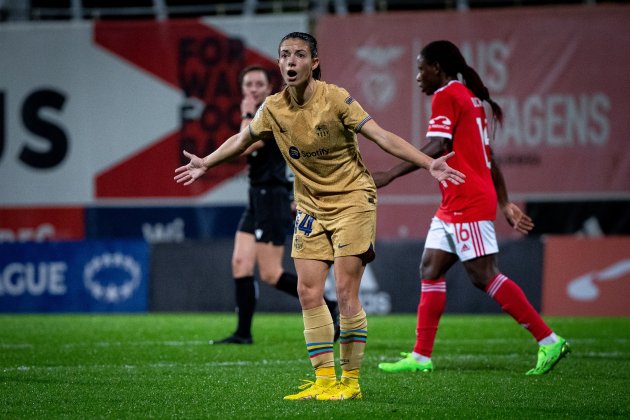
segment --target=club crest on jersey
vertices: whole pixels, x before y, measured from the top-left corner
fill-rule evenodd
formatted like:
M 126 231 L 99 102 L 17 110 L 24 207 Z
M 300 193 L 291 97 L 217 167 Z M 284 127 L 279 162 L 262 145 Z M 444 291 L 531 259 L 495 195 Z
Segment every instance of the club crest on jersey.
M 315 127 L 316 135 L 320 138 L 324 138 L 329 136 L 329 132 L 328 127 L 324 124 L 319 124 Z

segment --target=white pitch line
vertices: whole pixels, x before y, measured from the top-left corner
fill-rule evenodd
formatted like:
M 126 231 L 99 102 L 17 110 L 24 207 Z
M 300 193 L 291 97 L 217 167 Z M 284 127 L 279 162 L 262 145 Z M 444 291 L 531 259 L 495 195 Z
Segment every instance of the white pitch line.
M 57 372 L 67 370 L 112 370 L 119 369 L 128 370 L 152 368 L 157 369 L 192 368 L 206 367 L 210 368 L 227 367 L 260 366 L 282 366 L 298 364 L 309 365 L 305 358 L 283 360 L 277 359 L 218 361 L 200 363 L 186 363 L 168 362 L 152 363 L 144 365 L 118 365 L 110 364 L 41 366 L 33 365 L 25 366 L 7 367 L 0 369 L 2 373 L 23 372 Z M 508 353 L 504 354 L 459 354 L 455 355 L 443 354 L 436 356 L 436 359 L 452 361 L 461 361 L 465 362 L 472 361 L 509 360 L 520 359 L 524 356 L 519 353 Z M 628 352 L 576 352 L 574 356 L 580 356 L 604 359 L 611 359 L 627 357 Z M 371 362 L 390 361 L 398 356 L 378 355 L 371 355 L 364 358 L 364 362 Z

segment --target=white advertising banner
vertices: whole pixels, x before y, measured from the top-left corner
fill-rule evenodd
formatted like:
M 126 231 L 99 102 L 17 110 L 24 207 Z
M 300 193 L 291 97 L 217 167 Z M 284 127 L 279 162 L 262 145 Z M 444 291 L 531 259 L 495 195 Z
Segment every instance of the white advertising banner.
M 213 149 L 237 130 L 240 123 L 238 74 L 244 66 L 256 63 L 275 70 L 279 39 L 290 31 L 307 31 L 308 19 L 305 14 L 241 18 L 203 18 L 198 20 L 148 21 L 106 21 L 91 23 L 29 23 L 0 25 L 0 189 L 0 207 L 25 206 L 81 205 L 114 201 L 132 203 L 154 200 L 169 202 L 177 198 L 189 202 L 246 202 L 246 184 L 240 175 L 246 162 L 239 161 L 218 170 L 190 189 L 173 182 L 173 170 L 180 165 L 183 146 L 203 153 Z

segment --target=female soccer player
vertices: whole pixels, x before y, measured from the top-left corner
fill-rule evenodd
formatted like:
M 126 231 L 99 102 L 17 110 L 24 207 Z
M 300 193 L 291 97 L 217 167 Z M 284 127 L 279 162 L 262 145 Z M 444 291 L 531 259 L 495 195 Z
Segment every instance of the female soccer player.
M 291 225 L 293 176 L 274 141 L 257 141 L 245 151 L 248 165 L 249 193 L 248 205 L 241 218 L 235 237 L 232 261 L 232 273 L 235 284 L 238 327 L 233 334 L 221 340 L 211 340 L 209 344 L 252 344 L 252 322 L 258 297 L 257 285 L 254 276 L 256 264 L 262 281 L 288 294 L 297 298 L 297 275 L 283 270 L 282 262 L 287 232 Z M 242 116 L 241 129 L 245 128 L 251 121 L 256 110 L 271 93 L 273 88 L 269 73 L 265 68 L 258 65 L 251 65 L 242 70 L 239 79 L 242 92 L 241 111 Z M 334 320 L 335 338 L 339 336 L 339 327 L 336 300 L 325 300 Z
M 464 181 L 464 175 L 445 164 L 452 153 L 434 160 L 398 136 L 380 127 L 344 89 L 319 80 L 321 72 L 316 39 L 308 33 L 292 32 L 280 41 L 278 65 L 286 86 L 282 91 L 267 98 L 247 128 L 226 140 L 217 150 L 202 159 L 184 150 L 191 162 L 176 169 L 175 181 L 188 186 L 208 170 L 240 154 L 257 140 L 275 141 L 295 176 L 294 189 L 297 211 L 292 247 L 292 255 L 298 276 L 298 292 L 303 313 L 304 333 L 308 355 L 315 371 L 316 380 L 300 387 L 301 392 L 284 397 L 289 400 L 314 399 L 323 400 L 362 399 L 359 381 L 359 373 L 367 337 L 367 318 L 359 300 L 359 286 L 366 264 L 373 261 L 376 218 L 376 187 L 359 153 L 357 133 L 361 133 L 388 153 L 426 169 L 445 186 L 448 182 L 458 185 Z M 341 380 L 337 381 L 333 349 L 333 321 L 323 298 L 326 275 L 333 262 L 341 324 L 340 350 Z
M 380 363 L 378 367 L 387 372 L 417 371 L 428 372 L 433 370 L 431 356 L 439 321 L 444 309 L 446 300 L 445 274 L 457 260 L 461 260 L 473 284 L 498 302 L 504 310 L 533 335 L 540 345 L 536 367 L 527 372 L 528 376 L 548 373 L 559 360 L 569 352 L 569 346 L 565 339 L 554 334 L 529 302 L 519 286 L 498 270 L 496 257 L 498 249 L 494 226 L 497 203 L 509 223 L 520 233 L 527 234 L 533 227 L 532 220 L 509 200 L 503 176 L 493 159 L 489 142 L 487 121 L 483 101 L 489 104 L 498 123 L 502 123 L 502 110 L 490 97 L 489 93 L 476 71 L 468 65 L 458 48 L 449 41 L 435 41 L 425 46 L 418 57 L 418 71 L 417 80 L 422 91 L 432 96 L 432 113 L 427 132 L 428 143 L 420 149 L 428 155 L 435 157 L 455 150 L 455 155 L 451 160 L 452 166 L 467 174 L 465 184 L 442 190 L 442 202 L 430 226 L 421 263 L 421 294 L 417 317 L 416 342 L 412 353 L 403 353 L 404 358 L 394 363 Z M 393 180 L 418 168 L 404 161 L 386 172 L 373 174 L 377 187 L 387 185 Z M 463 78 L 464 83 L 459 81 L 458 74 Z

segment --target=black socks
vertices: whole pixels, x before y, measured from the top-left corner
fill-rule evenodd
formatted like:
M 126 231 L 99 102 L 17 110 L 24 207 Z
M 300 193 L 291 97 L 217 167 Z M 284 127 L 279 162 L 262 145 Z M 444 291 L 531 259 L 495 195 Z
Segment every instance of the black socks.
M 248 277 L 235 278 L 237 312 L 238 318 L 238 325 L 235 334 L 245 338 L 251 337 L 251 326 L 258 295 L 254 278 L 253 276 L 246 276 Z

